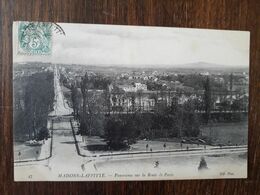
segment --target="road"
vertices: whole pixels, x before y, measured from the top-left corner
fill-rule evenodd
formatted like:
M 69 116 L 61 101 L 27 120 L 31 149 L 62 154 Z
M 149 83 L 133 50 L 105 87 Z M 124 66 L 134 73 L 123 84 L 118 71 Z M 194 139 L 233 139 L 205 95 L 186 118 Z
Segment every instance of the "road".
M 49 114 L 49 116 L 59 116 L 68 115 L 72 113 L 72 109 L 70 108 L 65 100 L 63 95 L 61 86 L 60 81 L 60 74 L 56 65 L 54 68 L 54 91 L 55 95 L 54 102 L 54 111 Z
M 53 140 L 52 157 L 49 161 L 48 167 L 54 170 L 67 170 L 69 166 L 71 170 L 79 171 L 84 159 L 76 153 L 75 141 L 72 135 L 72 132 L 70 126 L 69 117 L 63 117 L 64 115 L 68 115 L 72 113 L 72 109 L 68 105 L 64 98 L 61 87 L 60 80 L 60 74 L 58 70 L 57 66 L 55 66 L 54 71 L 54 86 L 55 96 L 54 111 L 48 115 L 52 117 L 53 125 Z

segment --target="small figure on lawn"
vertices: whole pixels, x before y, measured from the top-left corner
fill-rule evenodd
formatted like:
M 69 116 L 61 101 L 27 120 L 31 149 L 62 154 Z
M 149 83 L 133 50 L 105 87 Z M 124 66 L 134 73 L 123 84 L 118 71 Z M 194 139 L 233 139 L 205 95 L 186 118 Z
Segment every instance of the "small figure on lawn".
M 94 165 L 93 165 L 96 171 L 97 171 L 97 168 L 95 163 Z
M 149 145 L 147 143 L 146 145 L 146 151 L 148 151 L 148 149 Z
M 19 150 L 18 154 L 18 158 L 20 161 L 21 152 Z
M 207 164 L 204 157 L 201 157 L 200 163 L 198 169 L 199 170 L 204 170 L 208 169 Z
M 39 152 L 40 151 L 36 150 L 36 160 L 38 160 L 39 156 Z
M 159 161 L 155 161 L 155 165 L 154 168 L 158 168 L 159 164 Z
M 82 171 L 85 171 L 85 165 L 83 163 L 81 166 Z
M 166 148 L 166 143 L 164 143 L 163 148 L 164 146 L 164 151 Z

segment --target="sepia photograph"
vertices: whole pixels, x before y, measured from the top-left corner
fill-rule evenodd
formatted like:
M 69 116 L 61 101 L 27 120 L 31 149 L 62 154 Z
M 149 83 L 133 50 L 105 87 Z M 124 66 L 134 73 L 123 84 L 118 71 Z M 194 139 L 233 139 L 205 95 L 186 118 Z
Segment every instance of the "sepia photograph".
M 13 22 L 13 137 L 14 181 L 106 181 L 129 180 L 169 180 L 194 179 L 247 178 L 248 130 L 249 78 L 249 45 L 250 33 L 246 31 L 239 31 L 160 27 L 86 24 L 29 22 Z

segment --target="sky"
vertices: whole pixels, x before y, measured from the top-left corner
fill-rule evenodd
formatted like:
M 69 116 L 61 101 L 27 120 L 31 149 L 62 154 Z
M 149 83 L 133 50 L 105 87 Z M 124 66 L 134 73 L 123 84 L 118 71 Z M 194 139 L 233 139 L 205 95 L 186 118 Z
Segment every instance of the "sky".
M 93 65 L 102 66 L 117 66 L 140 67 L 170 67 L 179 66 L 183 64 L 187 64 L 201 62 L 223 65 L 227 67 L 249 67 L 249 32 L 241 31 L 228 31 L 181 28 L 157 27 L 146 27 L 111 25 L 75 24 L 59 23 L 67 35 L 61 35 L 53 32 L 53 48 L 51 56 L 35 56 L 17 55 L 14 50 L 14 62 L 38 61 L 55 63 Z

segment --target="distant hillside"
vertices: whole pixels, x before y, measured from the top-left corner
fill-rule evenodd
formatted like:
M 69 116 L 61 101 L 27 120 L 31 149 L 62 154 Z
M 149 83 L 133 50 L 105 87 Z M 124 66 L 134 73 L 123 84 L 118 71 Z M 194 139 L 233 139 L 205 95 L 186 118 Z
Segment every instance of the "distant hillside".
M 116 73 L 134 71 L 155 71 L 155 70 L 159 71 L 186 72 L 186 73 L 191 72 L 191 73 L 196 72 L 211 72 L 209 73 L 218 72 L 227 72 L 225 73 L 234 72 L 249 72 L 249 67 L 243 66 L 229 66 L 217 64 L 202 62 L 198 62 L 194 63 L 183 64 L 173 65 L 143 65 L 132 67 L 129 65 L 121 65 L 123 66 L 115 65 L 97 65 L 69 64 L 56 64 L 59 66 L 63 66 L 67 68 L 79 69 L 86 70 L 103 73 Z M 18 68 L 26 67 L 26 68 L 30 67 L 41 66 L 42 67 L 54 65 L 54 64 L 49 63 L 37 62 L 29 62 L 27 63 L 16 63 L 15 62 L 14 67 L 20 67 Z M 138 68 L 135 67 L 140 67 Z
M 218 64 L 202 62 L 195 62 L 197 63 L 192 63 L 176 65 L 174 66 L 176 67 L 172 69 L 189 69 L 209 71 L 215 70 L 232 71 L 238 71 L 247 72 L 249 71 L 249 67 L 247 67 L 244 65 L 237 66 L 235 65 L 227 65 L 229 66 L 222 64 Z

